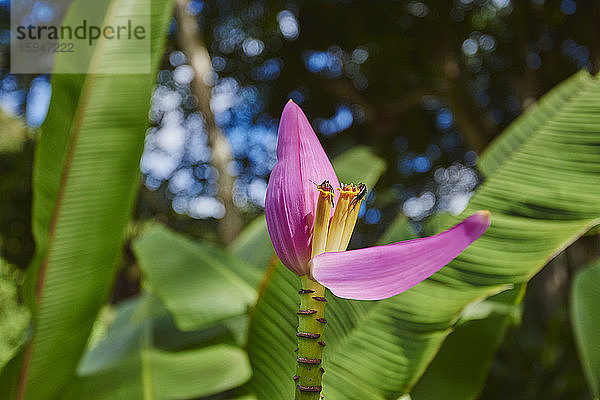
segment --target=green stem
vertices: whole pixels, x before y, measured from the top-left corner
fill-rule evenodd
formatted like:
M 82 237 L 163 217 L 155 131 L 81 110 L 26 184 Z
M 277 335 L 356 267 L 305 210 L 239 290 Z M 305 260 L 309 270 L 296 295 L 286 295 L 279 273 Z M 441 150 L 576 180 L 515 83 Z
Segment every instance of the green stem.
M 300 277 L 302 285 L 300 292 L 300 309 L 298 313 L 299 326 L 297 335 L 298 341 L 296 376 L 294 378 L 296 387 L 295 396 L 296 400 L 316 400 L 320 399 L 322 376 L 324 372 L 322 365 L 322 355 L 325 344 L 322 337 L 326 321 L 324 317 L 324 311 L 326 304 L 325 295 L 325 287 L 305 276 Z

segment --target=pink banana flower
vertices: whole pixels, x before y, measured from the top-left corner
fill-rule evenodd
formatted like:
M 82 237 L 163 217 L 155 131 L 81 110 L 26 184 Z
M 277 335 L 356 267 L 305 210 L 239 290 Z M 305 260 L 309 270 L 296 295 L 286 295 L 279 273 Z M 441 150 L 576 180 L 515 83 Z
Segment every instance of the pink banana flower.
M 284 108 L 279 127 L 276 164 L 271 173 L 267 189 L 265 209 L 268 231 L 277 255 L 284 265 L 299 276 L 306 276 L 328 288 L 338 297 L 362 300 L 376 300 L 391 297 L 409 289 L 432 275 L 456 257 L 485 232 L 490 222 L 490 214 L 487 210 L 476 213 L 450 229 L 434 236 L 356 250 L 345 251 L 352 233 L 364 195 L 363 187 L 359 185 L 340 185 L 333 167 L 302 110 L 291 99 Z M 339 190 L 338 197 L 324 182 Z

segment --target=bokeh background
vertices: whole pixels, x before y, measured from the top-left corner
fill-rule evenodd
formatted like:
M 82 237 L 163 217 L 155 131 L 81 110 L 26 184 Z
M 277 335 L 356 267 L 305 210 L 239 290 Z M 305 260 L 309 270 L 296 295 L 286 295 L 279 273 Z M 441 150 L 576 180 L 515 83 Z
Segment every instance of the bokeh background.
M 596 74 L 600 67 L 600 1 L 490 0 L 412 1 L 300 1 L 194 0 L 178 8 L 180 18 L 173 20 L 152 100 L 145 151 L 140 165 L 142 185 L 135 214 L 139 220 L 151 217 L 191 236 L 224 244 L 263 210 L 268 175 L 275 161 L 278 117 L 287 99 L 292 99 L 303 108 L 331 158 L 354 146 L 363 144 L 387 161 L 387 171 L 367 197 L 351 247 L 374 243 L 400 211 L 410 218 L 418 230 L 423 219 L 437 212 L 461 213 L 481 179 L 475 166 L 480 153 L 509 123 L 548 90 L 582 68 Z M 568 324 L 566 295 L 574 270 L 593 254 L 598 238 L 588 236 L 575 243 L 534 278 L 527 293 L 522 324 L 512 327 L 494 363 L 481 399 L 589 399 Z M 9 1 L 0 1 L 0 123 L 20 126 L 18 138 L 0 137 L 0 238 L 2 259 L 24 269 L 33 255 L 30 221 L 33 144 L 51 98 L 50 76 L 13 75 L 9 71 Z M 124 261 L 112 298 L 114 302 L 138 293 L 140 273 Z M 32 21 L 43 22 L 54 14 L 50 1 L 23 0 L 35 3 Z M 210 63 L 201 71 L 184 54 L 201 54 Z

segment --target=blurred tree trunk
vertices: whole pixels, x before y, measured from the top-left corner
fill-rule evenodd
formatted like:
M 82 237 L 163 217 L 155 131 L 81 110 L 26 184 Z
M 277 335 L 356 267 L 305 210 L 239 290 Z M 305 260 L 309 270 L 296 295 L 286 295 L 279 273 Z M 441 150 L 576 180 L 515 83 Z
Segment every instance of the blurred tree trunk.
M 186 11 L 188 0 L 177 0 L 175 13 L 178 24 L 178 34 L 177 39 L 179 48 L 185 53 L 194 72 L 194 78 L 191 85 L 193 93 L 196 97 L 198 102 L 198 109 L 205 118 L 208 142 L 212 152 L 211 164 L 218 170 L 218 196 L 223 202 L 226 212 L 219 225 L 220 234 L 225 243 L 231 242 L 241 230 L 241 218 L 233 200 L 233 192 L 234 180 L 228 171 L 228 166 L 233 159 L 231 146 L 221 129 L 216 125 L 215 118 L 210 105 L 211 95 L 211 87 L 206 80 L 213 71 L 210 56 L 204 44 L 196 19 Z

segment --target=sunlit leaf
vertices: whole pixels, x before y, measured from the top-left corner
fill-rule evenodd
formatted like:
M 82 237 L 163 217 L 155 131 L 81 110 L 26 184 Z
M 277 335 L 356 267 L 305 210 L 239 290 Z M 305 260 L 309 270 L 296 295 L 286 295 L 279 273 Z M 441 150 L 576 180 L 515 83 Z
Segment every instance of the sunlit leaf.
M 192 330 L 238 315 L 245 314 L 249 306 L 255 303 L 256 290 L 260 277 L 257 270 L 251 265 L 241 262 L 231 255 L 209 244 L 195 242 L 183 236 L 172 232 L 159 225 L 151 228 L 135 241 L 133 247 L 140 267 L 151 284 L 154 291 L 161 299 L 174 317 L 181 330 Z
M 264 214 L 251 222 L 238 236 L 229 246 L 228 250 L 237 257 L 262 269 L 266 267 L 274 252 L 266 227 L 266 220 Z
M 386 164 L 384 160 L 377 156 L 365 146 L 356 146 L 345 152 L 333 160 L 332 163 L 340 182 L 351 183 L 356 183 L 363 182 L 368 188 L 372 188 L 386 169 Z

